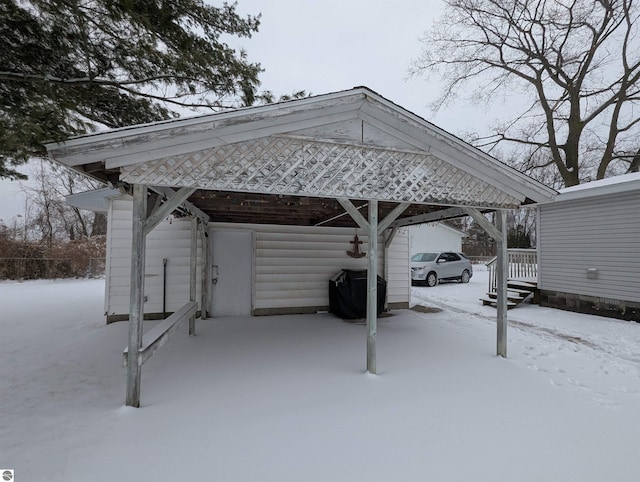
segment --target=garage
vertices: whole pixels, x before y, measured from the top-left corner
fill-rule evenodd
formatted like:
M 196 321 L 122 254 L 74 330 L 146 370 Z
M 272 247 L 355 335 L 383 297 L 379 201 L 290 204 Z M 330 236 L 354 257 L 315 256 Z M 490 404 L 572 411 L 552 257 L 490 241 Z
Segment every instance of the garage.
M 248 227 L 285 231 L 286 241 L 303 238 L 305 229 L 345 229 L 345 239 L 355 242 L 340 251 L 349 251 L 359 245 L 365 254 L 359 261 L 368 272 L 367 315 L 367 371 L 376 373 L 377 274 L 391 269 L 391 246 L 406 226 L 470 215 L 498 241 L 500 264 L 506 267 L 506 210 L 551 200 L 555 192 L 365 87 L 291 101 L 114 130 L 47 145 L 51 158 L 120 192 L 131 204 L 131 224 L 118 224 L 130 234 L 130 252 L 128 294 L 129 346 L 124 356 L 127 364 L 127 405 L 139 406 L 141 366 L 183 321 L 188 320 L 191 335 L 196 333 L 195 319 L 213 313 L 228 295 L 213 295 L 217 281 L 211 285 L 206 280 L 220 278 L 221 265 L 210 263 L 214 254 L 208 240 L 224 229 L 227 233 L 217 245 L 227 245 L 226 253 L 237 249 L 241 259 L 253 250 L 249 303 L 254 311 L 258 285 L 256 230 Z M 181 306 L 151 332 L 144 333 L 145 293 L 147 258 L 156 231 L 164 223 L 183 223 L 188 236 L 188 276 L 184 278 Z M 497 354 L 506 357 L 506 278 L 499 267 Z M 263 281 L 274 288 L 271 292 L 288 291 L 283 279 Z M 482 213 L 497 211 L 497 227 L 488 222 Z M 295 310 L 318 308 L 310 301 L 289 308 Z M 230 292 L 245 294 L 248 285 Z M 283 245 L 281 259 L 292 250 Z M 322 266 L 325 262 L 322 256 L 312 261 Z M 300 259 L 288 268 L 300 269 Z M 307 249 L 310 264 L 314 249 Z

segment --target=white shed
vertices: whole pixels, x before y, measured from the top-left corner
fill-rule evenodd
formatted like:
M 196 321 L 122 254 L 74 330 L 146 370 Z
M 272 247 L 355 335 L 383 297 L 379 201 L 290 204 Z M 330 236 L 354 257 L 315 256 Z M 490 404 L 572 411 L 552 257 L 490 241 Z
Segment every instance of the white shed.
M 633 173 L 583 184 L 561 190 L 555 201 L 539 205 L 539 283 L 542 305 L 573 311 L 595 314 L 631 320 L 640 321 L 640 173 Z
M 410 251 L 412 255 L 421 252 L 445 251 L 462 252 L 462 239 L 467 236 L 464 232 L 457 229 L 445 223 L 437 222 L 432 223 L 426 223 L 409 227 L 410 245 Z

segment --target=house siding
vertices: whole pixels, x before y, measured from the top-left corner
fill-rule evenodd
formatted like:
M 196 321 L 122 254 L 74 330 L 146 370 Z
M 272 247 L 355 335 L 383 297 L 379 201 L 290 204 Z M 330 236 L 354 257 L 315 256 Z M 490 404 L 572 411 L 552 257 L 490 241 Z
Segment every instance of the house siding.
M 366 257 L 357 259 L 348 256 L 347 251 L 353 248 L 351 242 L 355 234 L 354 228 L 309 227 L 299 226 L 264 225 L 210 224 L 212 229 L 250 229 L 255 235 L 254 289 L 253 310 L 254 314 L 296 313 L 324 309 L 329 307 L 328 286 L 329 279 L 342 269 L 367 270 L 368 261 Z M 408 307 L 410 291 L 408 241 L 407 230 L 401 230 L 394 238 L 387 252 L 387 301 L 391 308 Z M 382 277 L 385 272 L 384 236 L 379 236 L 378 272 Z M 362 251 L 368 252 L 368 240 L 366 235 L 359 233 Z
M 410 234 L 411 255 L 422 252 L 443 251 L 449 251 L 462 252 L 462 239 L 465 235 L 461 232 L 455 230 L 439 223 L 428 223 L 419 225 L 409 227 Z
M 386 267 L 387 293 L 387 302 L 390 307 L 399 306 L 408 306 L 410 298 L 411 285 L 410 276 L 410 243 L 409 232 L 407 228 L 398 230 L 387 251 L 385 263 Z
M 640 291 L 638 287 L 640 268 L 640 192 L 632 191 L 557 202 L 540 206 L 539 263 L 539 280 L 543 303 L 576 311 L 598 312 L 603 309 L 618 311 L 624 316 L 629 307 L 637 306 L 640 301 Z M 594 279 L 587 277 L 587 270 L 591 268 L 597 269 L 598 276 Z
M 255 235 L 253 306 L 253 314 L 297 313 L 329 308 L 328 283 L 330 278 L 342 269 L 366 270 L 368 262 L 367 257 L 357 259 L 349 257 L 346 252 L 354 247 L 351 242 L 356 232 L 353 228 L 345 228 L 209 223 L 209 229 L 251 230 Z M 146 247 L 145 314 L 158 314 L 162 312 L 162 259 L 167 257 L 167 311 L 174 311 L 189 300 L 189 281 L 191 221 L 187 218 L 164 221 L 148 234 Z M 129 293 L 131 246 L 132 201 L 129 197 L 111 200 L 107 240 L 106 303 L 105 311 L 109 320 L 126 319 L 129 308 Z M 409 246 L 408 229 L 399 229 L 386 251 L 384 235 L 378 238 L 378 271 L 381 276 L 387 275 L 387 301 L 390 308 L 408 308 L 410 295 Z M 362 251 L 368 252 L 368 237 L 358 230 Z M 201 270 L 198 266 L 197 299 L 200 302 Z M 198 263 L 201 259 L 201 244 L 198 238 Z
M 162 314 L 163 284 L 163 259 L 167 257 L 167 279 L 166 308 L 167 312 L 173 312 L 189 301 L 190 280 L 191 218 L 175 218 L 170 221 L 165 219 L 147 235 L 145 269 L 145 316 L 153 317 Z M 132 221 L 132 211 L 133 203 L 130 196 L 111 200 L 108 217 L 105 312 L 109 322 L 127 318 L 129 310 L 130 281 L 131 271 Z M 200 301 L 201 269 L 197 268 L 197 296 L 196 300 Z M 198 237 L 198 260 L 202 256 L 200 236 Z

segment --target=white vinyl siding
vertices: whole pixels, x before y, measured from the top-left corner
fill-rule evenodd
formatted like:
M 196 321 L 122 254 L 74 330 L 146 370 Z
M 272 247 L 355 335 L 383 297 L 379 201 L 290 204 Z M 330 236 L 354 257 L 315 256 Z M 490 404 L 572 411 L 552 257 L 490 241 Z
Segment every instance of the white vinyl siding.
M 255 252 L 253 309 L 324 307 L 329 306 L 328 291 L 328 280 L 342 269 L 367 269 L 367 257 L 356 259 L 348 256 L 346 251 L 354 249 L 351 242 L 357 231 L 353 228 L 307 227 L 296 226 L 229 224 L 210 223 L 210 229 L 247 229 L 255 232 Z M 147 237 L 145 291 L 145 313 L 162 313 L 162 259 L 167 257 L 167 311 L 174 311 L 189 300 L 189 274 L 191 223 L 189 218 L 162 221 Z M 127 314 L 129 310 L 129 286 L 130 278 L 132 203 L 130 198 L 124 197 L 111 201 L 108 227 L 105 314 Z M 409 258 L 409 238 L 407 229 L 400 229 L 387 250 L 387 303 L 409 303 L 410 291 Z M 379 261 L 378 265 L 379 275 L 384 277 L 384 236 L 379 236 Z M 201 247 L 198 238 L 198 301 L 200 301 Z M 368 252 L 367 236 L 358 228 L 361 251 Z
M 540 238 L 539 243 L 540 287 L 544 290 L 620 300 L 640 302 L 640 228 L 640 191 L 622 193 L 558 202 L 540 206 Z M 596 280 L 587 278 L 588 268 L 597 268 L 599 276 Z
M 461 232 L 455 230 L 439 223 L 428 223 L 412 226 L 410 228 L 411 255 L 422 252 L 445 251 L 462 252 L 462 239 L 465 235 Z
M 409 230 L 406 228 L 398 230 L 387 252 L 386 266 L 387 292 L 387 302 L 391 304 L 394 303 L 409 303 L 411 285 L 410 276 L 410 258 L 409 253 L 410 245 Z
M 175 218 L 163 221 L 148 234 L 146 244 L 145 283 L 145 313 L 162 313 L 163 283 L 163 258 L 167 258 L 167 278 L 166 311 L 173 312 L 189 301 L 190 277 L 191 224 L 191 218 Z M 129 314 L 129 292 L 131 271 L 132 219 L 132 201 L 130 197 L 123 197 L 111 201 L 108 220 L 106 283 L 106 304 L 105 311 L 107 315 L 120 314 Z M 198 264 L 197 273 L 197 300 L 200 301 L 201 270 Z M 201 263 L 201 243 L 198 236 L 198 263 Z
M 348 256 L 346 252 L 353 249 L 352 241 L 357 230 L 351 228 L 311 227 L 297 226 L 210 224 L 213 229 L 251 229 L 255 234 L 254 310 L 318 307 L 329 306 L 328 289 L 329 279 L 342 269 L 366 270 L 368 262 L 366 257 L 356 259 Z M 389 261 L 387 281 L 388 303 L 408 303 L 410 291 L 408 243 L 407 230 L 399 230 L 388 251 Z M 378 274 L 384 277 L 384 236 L 379 236 Z M 360 250 L 368 252 L 367 237 L 359 228 Z

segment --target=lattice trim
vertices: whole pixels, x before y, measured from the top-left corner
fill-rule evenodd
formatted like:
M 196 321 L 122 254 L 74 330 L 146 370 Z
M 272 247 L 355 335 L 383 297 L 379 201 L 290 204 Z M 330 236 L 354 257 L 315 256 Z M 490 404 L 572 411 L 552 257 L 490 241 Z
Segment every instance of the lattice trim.
M 255 140 L 222 146 L 189 154 L 123 167 L 121 177 L 124 182 L 152 185 L 194 187 L 201 189 L 222 190 L 319 197 L 347 197 L 353 199 L 375 199 L 387 201 L 468 205 L 483 207 L 512 208 L 520 205 L 517 199 L 466 172 L 431 155 L 402 152 L 386 149 L 337 144 L 281 137 L 268 137 Z

